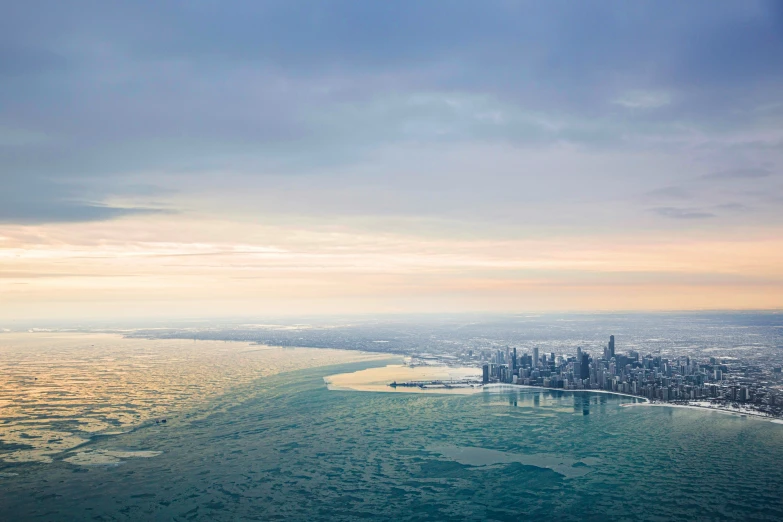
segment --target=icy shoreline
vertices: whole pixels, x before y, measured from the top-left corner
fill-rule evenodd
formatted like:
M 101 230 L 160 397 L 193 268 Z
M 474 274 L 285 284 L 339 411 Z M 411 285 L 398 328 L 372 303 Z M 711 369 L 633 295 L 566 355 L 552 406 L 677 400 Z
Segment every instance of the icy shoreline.
M 768 415 L 750 410 L 743 410 L 729 409 L 704 405 L 692 404 L 678 404 L 658 402 L 654 402 L 649 402 L 621 404 L 622 407 L 643 406 L 653 406 L 679 408 L 713 412 L 725 414 L 744 416 L 767 421 L 778 424 L 783 424 L 783 419 L 772 417 Z

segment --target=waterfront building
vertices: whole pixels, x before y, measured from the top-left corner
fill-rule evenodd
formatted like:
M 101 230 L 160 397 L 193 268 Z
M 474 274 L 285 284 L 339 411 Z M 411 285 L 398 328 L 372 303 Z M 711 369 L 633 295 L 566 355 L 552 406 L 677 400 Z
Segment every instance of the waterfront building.
M 735 402 L 768 415 L 783 416 L 783 396 L 776 388 L 781 372 L 776 364 L 766 368 L 752 368 L 729 359 L 722 362 L 714 357 L 700 362 L 688 356 L 665 357 L 641 354 L 637 352 L 617 353 L 614 336 L 610 336 L 602 357 L 592 357 L 580 347 L 576 347 L 576 358 L 552 353 L 540 354 L 539 348 L 534 348 L 532 357 L 526 353 L 520 356 L 517 348 L 484 352 L 486 362 L 482 366 L 482 380 L 484 384 L 494 382 L 540 386 L 555 388 L 604 390 L 635 395 L 661 401 L 708 401 L 719 407 L 728 407 Z

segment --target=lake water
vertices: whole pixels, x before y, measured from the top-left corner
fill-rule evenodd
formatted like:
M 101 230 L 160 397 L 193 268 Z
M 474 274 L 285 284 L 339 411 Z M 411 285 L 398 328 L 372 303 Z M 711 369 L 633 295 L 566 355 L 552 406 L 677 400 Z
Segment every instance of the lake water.
M 0 462 L 51 462 L 54 456 L 85 443 L 96 436 L 117 434 L 182 411 L 190 411 L 231 389 L 282 372 L 352 361 L 380 359 L 379 355 L 341 350 L 273 347 L 212 341 L 127 339 L 115 334 L 53 333 L 1 333 L 0 338 Z
M 559 520 L 783 519 L 783 425 L 749 418 L 675 408 L 623 408 L 632 398 L 600 394 L 508 388 L 473 394 L 402 393 L 328 390 L 323 378 L 388 365 L 388 359 L 316 366 L 291 372 L 274 373 L 224 388 L 220 393 L 193 399 L 163 425 L 149 422 L 126 433 L 90 438 L 88 443 L 65 452 L 48 454 L 50 462 L 9 460 L 0 462 L 0 519 L 193 520 L 517 520 L 531 518 Z

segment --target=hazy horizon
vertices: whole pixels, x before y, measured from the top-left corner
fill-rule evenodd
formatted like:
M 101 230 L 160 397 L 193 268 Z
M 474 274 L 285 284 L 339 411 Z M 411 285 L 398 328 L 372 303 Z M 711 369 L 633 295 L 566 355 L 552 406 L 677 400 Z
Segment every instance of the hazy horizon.
M 692 309 L 688 310 L 576 310 L 493 312 L 487 311 L 437 312 L 363 313 L 279 314 L 196 315 L 172 314 L 105 316 L 97 315 L 90 316 L 74 315 L 14 317 L 7 314 L 0 323 L 0 335 L 5 330 L 36 328 L 57 330 L 104 329 L 137 329 L 193 326 L 202 327 L 229 325 L 316 325 L 321 326 L 353 322 L 366 323 L 375 321 L 420 324 L 459 321 L 489 321 L 505 319 L 534 318 L 553 318 L 604 317 L 685 316 L 776 315 L 783 314 L 783 309 Z

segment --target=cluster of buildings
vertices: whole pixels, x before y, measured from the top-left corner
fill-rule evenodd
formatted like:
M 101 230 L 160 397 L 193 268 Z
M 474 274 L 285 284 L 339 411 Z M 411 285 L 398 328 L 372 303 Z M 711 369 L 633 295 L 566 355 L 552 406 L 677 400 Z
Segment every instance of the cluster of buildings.
M 763 370 L 746 367 L 734 361 L 720 361 L 713 357 L 700 362 L 687 356 L 669 359 L 660 356 L 642 355 L 633 350 L 621 355 L 615 351 L 615 339 L 613 334 L 601 354 L 592 355 L 578 348 L 575 356 L 566 356 L 540 352 L 538 348 L 533 348 L 531 353 L 519 353 L 515 347 L 484 354 L 488 360 L 482 367 L 482 383 L 505 383 L 573 390 L 603 390 L 643 397 L 655 401 L 675 402 L 680 401 L 706 401 L 719 404 L 736 403 L 775 416 L 783 416 L 783 396 L 780 392 L 783 375 L 779 366 Z

